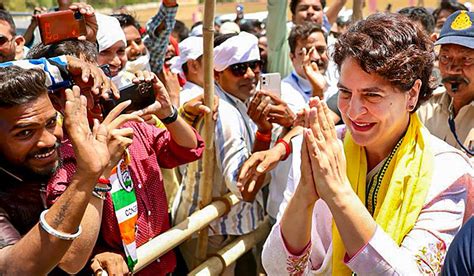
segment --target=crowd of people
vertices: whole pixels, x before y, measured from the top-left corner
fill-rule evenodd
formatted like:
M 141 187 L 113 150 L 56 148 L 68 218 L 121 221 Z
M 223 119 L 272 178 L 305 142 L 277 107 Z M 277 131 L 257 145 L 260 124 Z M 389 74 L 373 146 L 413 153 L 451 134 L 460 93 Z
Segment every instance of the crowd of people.
M 242 199 L 227 213 L 209 224 L 207 253 L 210 257 L 239 237 L 254 231 L 268 218 L 273 229 L 263 243 L 224 269 L 222 275 L 440 275 L 474 275 L 474 114 L 474 12 L 456 1 L 442 1 L 435 10 L 410 6 L 395 12 L 379 12 L 360 20 L 352 20 L 345 10 L 346 0 L 334 0 L 329 7 L 324 0 L 267 0 L 268 16 L 265 22 L 246 20 L 239 4 L 235 21 L 217 22 L 213 46 L 214 106 L 204 105 L 204 61 L 202 21 L 189 28 L 176 18 L 180 0 L 163 0 L 156 14 L 143 26 L 123 8 L 110 15 L 98 13 L 89 4 L 60 0 L 54 9 L 38 8 L 35 13 L 70 10 L 84 17 L 85 32 L 78 37 L 49 43 L 42 41 L 36 14 L 23 35 L 18 34 L 10 12 L 0 8 L 0 155 L 0 275 L 131 275 L 138 262 L 137 248 L 182 222 L 201 207 L 199 191 L 204 182 L 203 153 L 206 146 L 202 138 L 207 117 L 214 119 L 212 198 L 220 198 L 230 192 Z M 197 234 L 140 270 L 137 275 L 184 275 L 195 267 L 198 239 Z M 151 103 L 137 108 L 137 97 L 120 102 L 120 94 L 131 87 L 154 94 Z M 281 78 L 277 92 L 263 89 L 260 77 L 267 73 L 278 73 Z M 287 23 L 287 8 L 291 13 L 291 22 Z

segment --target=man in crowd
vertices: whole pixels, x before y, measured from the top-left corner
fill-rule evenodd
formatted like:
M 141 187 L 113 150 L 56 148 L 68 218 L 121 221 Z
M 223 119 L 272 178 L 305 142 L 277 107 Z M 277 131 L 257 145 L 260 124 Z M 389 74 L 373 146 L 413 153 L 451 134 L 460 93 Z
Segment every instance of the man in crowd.
M 16 34 L 16 27 L 12 17 L 9 12 L 4 10 L 0 10 L 0 62 L 10 61 L 23 58 L 23 47 L 25 43 L 23 36 Z
M 260 191 L 255 195 L 241 193 L 236 186 L 237 173 L 245 160 L 249 157 L 252 152 L 268 149 L 271 139 L 272 124 L 267 121 L 267 117 L 253 102 L 248 109 L 245 103 L 254 94 L 260 73 L 260 60 L 257 37 L 242 31 L 239 35 L 231 34 L 216 37 L 214 44 L 214 72 L 216 85 L 215 89 L 219 99 L 218 117 L 216 122 L 215 145 L 216 162 L 213 183 L 213 197 L 219 197 L 231 192 L 251 202 L 241 202 L 234 206 L 227 215 L 211 223 L 209 233 L 208 253 L 212 254 L 230 242 L 236 236 L 244 235 L 256 229 L 263 220 L 264 214 L 263 195 Z M 175 217 L 175 223 L 181 222 L 198 208 L 198 201 L 195 195 L 203 184 L 202 173 L 202 160 L 188 165 L 186 174 L 183 178 L 183 184 Z M 184 244 L 180 248 L 189 268 L 193 266 L 195 248 L 197 239 L 194 238 Z M 234 275 L 235 263 L 226 268 L 224 275 Z M 263 110 L 266 104 L 262 104 Z M 263 181 L 263 177 L 259 180 Z
M 433 95 L 431 99 L 421 106 L 418 112 L 420 118 L 431 133 L 455 147 L 464 151 L 472 158 L 474 151 L 474 39 L 474 27 L 471 22 L 474 22 L 474 12 L 458 11 L 449 16 L 442 28 L 439 38 L 435 44 L 441 46 L 439 54 L 439 66 L 443 83 L 446 89 L 446 93 L 440 93 Z
M 283 78 L 290 74 L 293 68 L 289 56 L 290 51 L 288 43 L 287 44 L 289 31 L 286 24 L 287 20 L 287 1 L 277 0 L 269 0 L 267 5 L 268 13 L 268 17 L 266 26 L 267 30 L 268 50 L 268 59 L 267 72 L 279 72 Z M 326 0 L 290 0 L 289 6 L 292 16 L 291 20 L 294 25 L 301 24 L 308 21 L 322 25 L 325 32 L 329 32 L 331 26 L 336 20 L 339 12 L 344 6 L 347 0 L 335 0 L 325 13 L 323 11 L 326 5 Z
M 179 57 L 175 58 L 173 65 L 171 67 L 172 72 L 176 72 L 185 78 L 186 82 L 181 91 L 179 96 L 181 105 L 193 98 L 203 93 L 204 79 L 204 69 L 202 60 L 203 50 L 203 38 L 193 36 L 185 39 L 179 43 L 179 50 L 180 54 Z
M 435 32 L 439 34 L 444 24 L 449 16 L 450 15 L 455 12 L 461 10 L 468 11 L 467 7 L 463 5 L 463 4 L 456 1 L 441 1 L 440 6 L 432 12 L 435 20 Z
M 58 148 L 63 137 L 63 130 L 57 120 L 58 116 L 48 96 L 47 83 L 52 83 L 48 76 L 54 75 L 58 72 L 56 68 L 44 60 L 30 63 L 21 61 L 22 66 L 31 67 L 41 64 L 48 71 L 48 75 L 40 69 L 24 69 L 4 63 L 0 71 L 0 135 L 3 142 L 0 148 L 0 173 L 3 180 L 0 190 L 1 197 L 0 204 L 0 241 L 0 274 L 31 275 L 43 275 L 48 273 L 58 265 L 67 271 L 74 272 L 67 269 L 75 266 L 77 262 L 81 263 L 85 256 L 80 256 L 80 251 L 73 244 L 78 240 L 82 240 L 80 222 L 98 179 L 110 158 L 107 124 L 97 126 L 93 132 L 89 128 L 83 99 L 81 99 L 78 86 L 66 92 L 66 102 L 64 127 L 78 156 L 77 167 L 71 178 L 71 184 L 51 207 L 47 210 L 45 199 L 45 185 L 49 177 L 57 170 L 60 165 Z M 54 62 L 68 67 L 71 73 L 93 69 L 85 65 L 80 68 L 72 63 L 66 64 L 64 58 L 56 58 Z M 79 254 L 71 263 L 67 256 Z M 86 76 L 93 77 L 99 81 L 99 75 Z
M 166 53 L 170 36 L 175 24 L 175 18 L 178 7 L 177 0 L 163 0 L 162 4 L 158 13 L 151 18 L 147 23 L 146 28 L 146 34 L 143 41 L 150 53 L 150 59 L 151 71 L 157 74 L 162 70 L 164 62 L 164 57 Z

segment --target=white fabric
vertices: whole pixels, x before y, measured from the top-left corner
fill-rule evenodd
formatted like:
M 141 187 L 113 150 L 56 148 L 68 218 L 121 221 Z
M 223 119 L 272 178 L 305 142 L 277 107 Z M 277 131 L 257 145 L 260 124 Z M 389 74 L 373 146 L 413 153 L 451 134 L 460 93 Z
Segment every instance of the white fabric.
M 150 62 L 149 64 L 150 59 L 150 55 L 148 50 L 146 50 L 146 54 L 139 57 L 135 60 L 131 61 L 129 59 L 125 65 L 125 70 L 129 72 L 134 74 L 139 71 L 151 71 Z
M 190 36 L 202 36 L 203 34 L 203 25 L 201 24 L 199 25 L 198 25 L 193 28 L 192 29 L 189 35 Z
M 260 55 L 258 45 L 258 41 L 257 37 L 249 33 L 245 32 L 240 32 L 239 34 L 228 39 L 218 46 L 214 48 L 214 70 L 221 72 L 225 70 L 229 66 L 234 64 L 241 63 L 254 60 L 260 60 Z
M 119 22 L 116 18 L 106 15 L 96 13 L 96 18 L 98 26 L 97 36 L 96 37 L 99 47 L 99 53 L 109 48 L 114 44 L 119 41 L 123 41 L 125 45 L 127 44 L 125 35 L 121 27 Z
M 454 236 L 458 231 L 462 224 L 465 211 L 471 214 L 472 210 L 466 208 L 467 192 L 466 179 L 462 177 L 467 174 L 473 176 L 473 169 L 466 157 L 457 150 L 435 137 L 430 135 L 430 143 L 435 155 L 432 182 L 423 208 L 415 226 L 404 239 L 400 247 L 379 227 L 367 245 L 347 262 L 350 269 L 359 275 L 420 275 L 419 268 L 429 266 L 433 268 L 438 266 L 436 254 L 445 254 L 444 249 L 438 250 L 439 246 L 449 246 Z M 303 140 L 301 134 L 292 139 L 293 150 L 299 154 L 293 154 L 288 183 L 277 219 L 277 223 L 269 234 L 262 253 L 262 262 L 268 275 L 287 275 L 287 260 L 291 255 L 285 246 L 281 235 L 279 222 L 301 178 L 300 167 L 301 162 L 300 153 L 301 145 Z M 331 275 L 332 265 L 332 215 L 324 201 L 318 200 L 313 209 L 311 236 L 311 251 L 308 263 L 301 264 L 305 269 L 302 275 Z M 338 138 L 342 135 L 343 127 L 337 127 Z M 420 265 L 414 261 L 419 258 L 423 260 Z M 298 255 L 291 258 L 299 258 Z
M 184 77 L 184 73 L 182 70 L 182 65 L 186 63 L 189 59 L 195 60 L 199 57 L 203 55 L 203 38 L 201 37 L 192 36 L 187 38 L 179 43 L 179 49 L 180 55 L 175 59 L 174 57 L 172 60 L 171 70 L 173 73 L 177 73 Z
M 187 81 L 183 87 L 183 88 L 179 95 L 180 105 L 180 106 L 192 99 L 204 93 L 204 89 L 198 85 L 190 81 Z
M 220 26 L 220 28 L 219 32 L 222 34 L 236 33 L 240 33 L 240 29 L 239 25 L 234 22 L 229 21 L 224 23 Z

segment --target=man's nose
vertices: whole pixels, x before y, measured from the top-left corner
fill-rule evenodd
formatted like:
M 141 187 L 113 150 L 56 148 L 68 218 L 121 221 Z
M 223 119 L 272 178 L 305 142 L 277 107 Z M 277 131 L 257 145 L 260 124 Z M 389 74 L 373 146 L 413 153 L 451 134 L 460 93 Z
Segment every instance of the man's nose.
M 56 130 L 52 131 L 46 130 L 46 129 L 42 131 L 41 136 L 37 144 L 38 148 L 50 148 L 54 146 L 58 139 L 57 138 L 55 134 Z

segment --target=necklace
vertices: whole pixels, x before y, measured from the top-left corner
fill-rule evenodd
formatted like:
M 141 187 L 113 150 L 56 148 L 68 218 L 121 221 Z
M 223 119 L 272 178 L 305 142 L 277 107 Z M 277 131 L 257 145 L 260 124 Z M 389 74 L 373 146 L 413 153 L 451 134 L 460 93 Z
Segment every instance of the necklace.
M 379 170 L 371 179 L 366 189 L 366 206 L 371 215 L 373 216 L 377 204 L 377 200 L 378 192 L 380 188 L 383 178 L 387 170 L 389 165 L 401 143 L 403 140 L 403 138 L 398 141 L 398 142 L 384 162 L 382 166 Z

